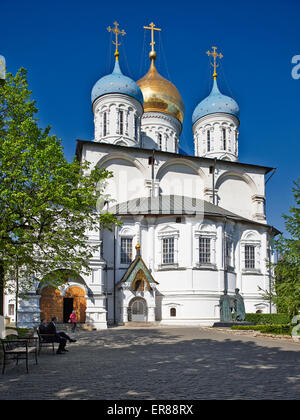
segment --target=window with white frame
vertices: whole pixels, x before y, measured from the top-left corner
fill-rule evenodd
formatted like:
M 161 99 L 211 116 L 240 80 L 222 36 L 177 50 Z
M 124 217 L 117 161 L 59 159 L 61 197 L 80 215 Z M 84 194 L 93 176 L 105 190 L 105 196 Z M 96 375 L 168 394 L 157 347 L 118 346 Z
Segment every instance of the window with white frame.
M 158 234 L 158 238 L 160 242 L 160 254 L 161 252 L 160 259 L 159 268 L 164 268 L 164 266 L 178 266 L 178 245 L 179 231 L 173 228 L 173 227 L 169 225 L 162 228 Z
M 122 238 L 121 238 L 120 257 L 120 263 L 123 264 L 130 264 L 132 260 L 132 244 L 133 240 L 132 238 L 124 237 Z
M 210 264 L 211 262 L 211 238 L 207 237 L 199 237 L 199 264 L 201 265 L 206 264 Z
M 194 264 L 200 268 L 203 267 L 209 267 L 214 268 L 216 264 L 216 232 L 214 224 L 205 223 L 200 225 L 199 229 L 195 231 L 194 259 Z
M 255 259 L 255 246 L 253 245 L 245 245 L 245 268 L 248 269 L 254 269 L 256 268 Z
M 243 272 L 260 272 L 261 268 L 260 263 L 261 241 L 258 233 L 254 231 L 248 231 L 243 235 L 241 243 L 242 261 Z
M 167 238 L 163 238 L 162 241 L 162 247 L 163 245 L 162 254 L 162 263 L 165 264 L 174 264 L 175 261 L 174 256 L 174 237 L 171 237 Z

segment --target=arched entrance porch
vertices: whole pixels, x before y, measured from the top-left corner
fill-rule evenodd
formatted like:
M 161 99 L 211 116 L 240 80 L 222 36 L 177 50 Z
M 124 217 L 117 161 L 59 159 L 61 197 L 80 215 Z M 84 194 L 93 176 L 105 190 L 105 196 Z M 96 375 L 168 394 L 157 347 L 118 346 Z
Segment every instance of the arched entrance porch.
M 147 303 L 145 299 L 140 297 L 135 297 L 137 298 L 132 299 L 128 307 L 128 321 L 137 322 L 147 322 L 148 316 L 148 308 Z
M 77 274 L 68 273 L 65 283 L 61 286 L 56 287 L 51 285 L 46 285 L 40 289 L 40 312 L 41 319 L 46 319 L 48 322 L 55 316 L 59 322 L 68 322 L 69 317 L 73 309 L 75 309 L 78 321 L 81 323 L 85 323 L 86 319 L 86 309 L 87 305 L 86 292 L 86 288 L 84 280 Z

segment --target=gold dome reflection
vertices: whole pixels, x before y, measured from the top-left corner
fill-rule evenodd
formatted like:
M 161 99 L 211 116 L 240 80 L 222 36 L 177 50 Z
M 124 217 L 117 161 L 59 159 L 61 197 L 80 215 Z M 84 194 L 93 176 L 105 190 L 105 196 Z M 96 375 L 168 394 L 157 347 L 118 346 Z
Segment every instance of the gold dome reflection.
M 144 112 L 155 111 L 169 114 L 175 117 L 182 123 L 184 116 L 184 105 L 181 97 L 176 87 L 169 81 L 161 76 L 158 72 L 155 66 L 154 61 L 156 57 L 152 57 L 150 52 L 151 65 L 147 74 L 141 79 L 137 83 L 142 91 L 144 100 Z

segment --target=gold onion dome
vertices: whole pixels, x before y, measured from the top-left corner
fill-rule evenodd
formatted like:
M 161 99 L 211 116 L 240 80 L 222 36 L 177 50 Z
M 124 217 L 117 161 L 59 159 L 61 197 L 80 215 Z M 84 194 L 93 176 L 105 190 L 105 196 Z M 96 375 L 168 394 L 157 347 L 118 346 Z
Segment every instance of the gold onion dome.
M 142 92 L 144 100 L 144 112 L 154 111 L 157 112 L 166 113 L 173 116 L 182 123 L 184 116 L 184 105 L 180 94 L 175 86 L 169 81 L 160 75 L 157 70 L 154 62 L 156 58 L 156 54 L 155 51 L 151 51 L 149 55 L 151 62 L 150 68 L 147 74 L 136 83 L 140 88 Z

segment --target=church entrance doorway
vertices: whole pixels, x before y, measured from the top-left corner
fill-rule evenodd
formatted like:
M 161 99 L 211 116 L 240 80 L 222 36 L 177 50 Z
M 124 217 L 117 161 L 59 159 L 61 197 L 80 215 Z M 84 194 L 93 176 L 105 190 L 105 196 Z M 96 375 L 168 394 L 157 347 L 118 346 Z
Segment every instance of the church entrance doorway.
M 131 319 L 129 319 L 133 322 L 146 322 L 147 320 L 147 304 L 145 300 L 141 298 L 140 298 L 133 300 L 130 306 Z
M 71 312 L 72 314 L 73 308 L 73 298 L 64 298 L 63 301 L 63 322 L 66 323 L 68 322 Z

